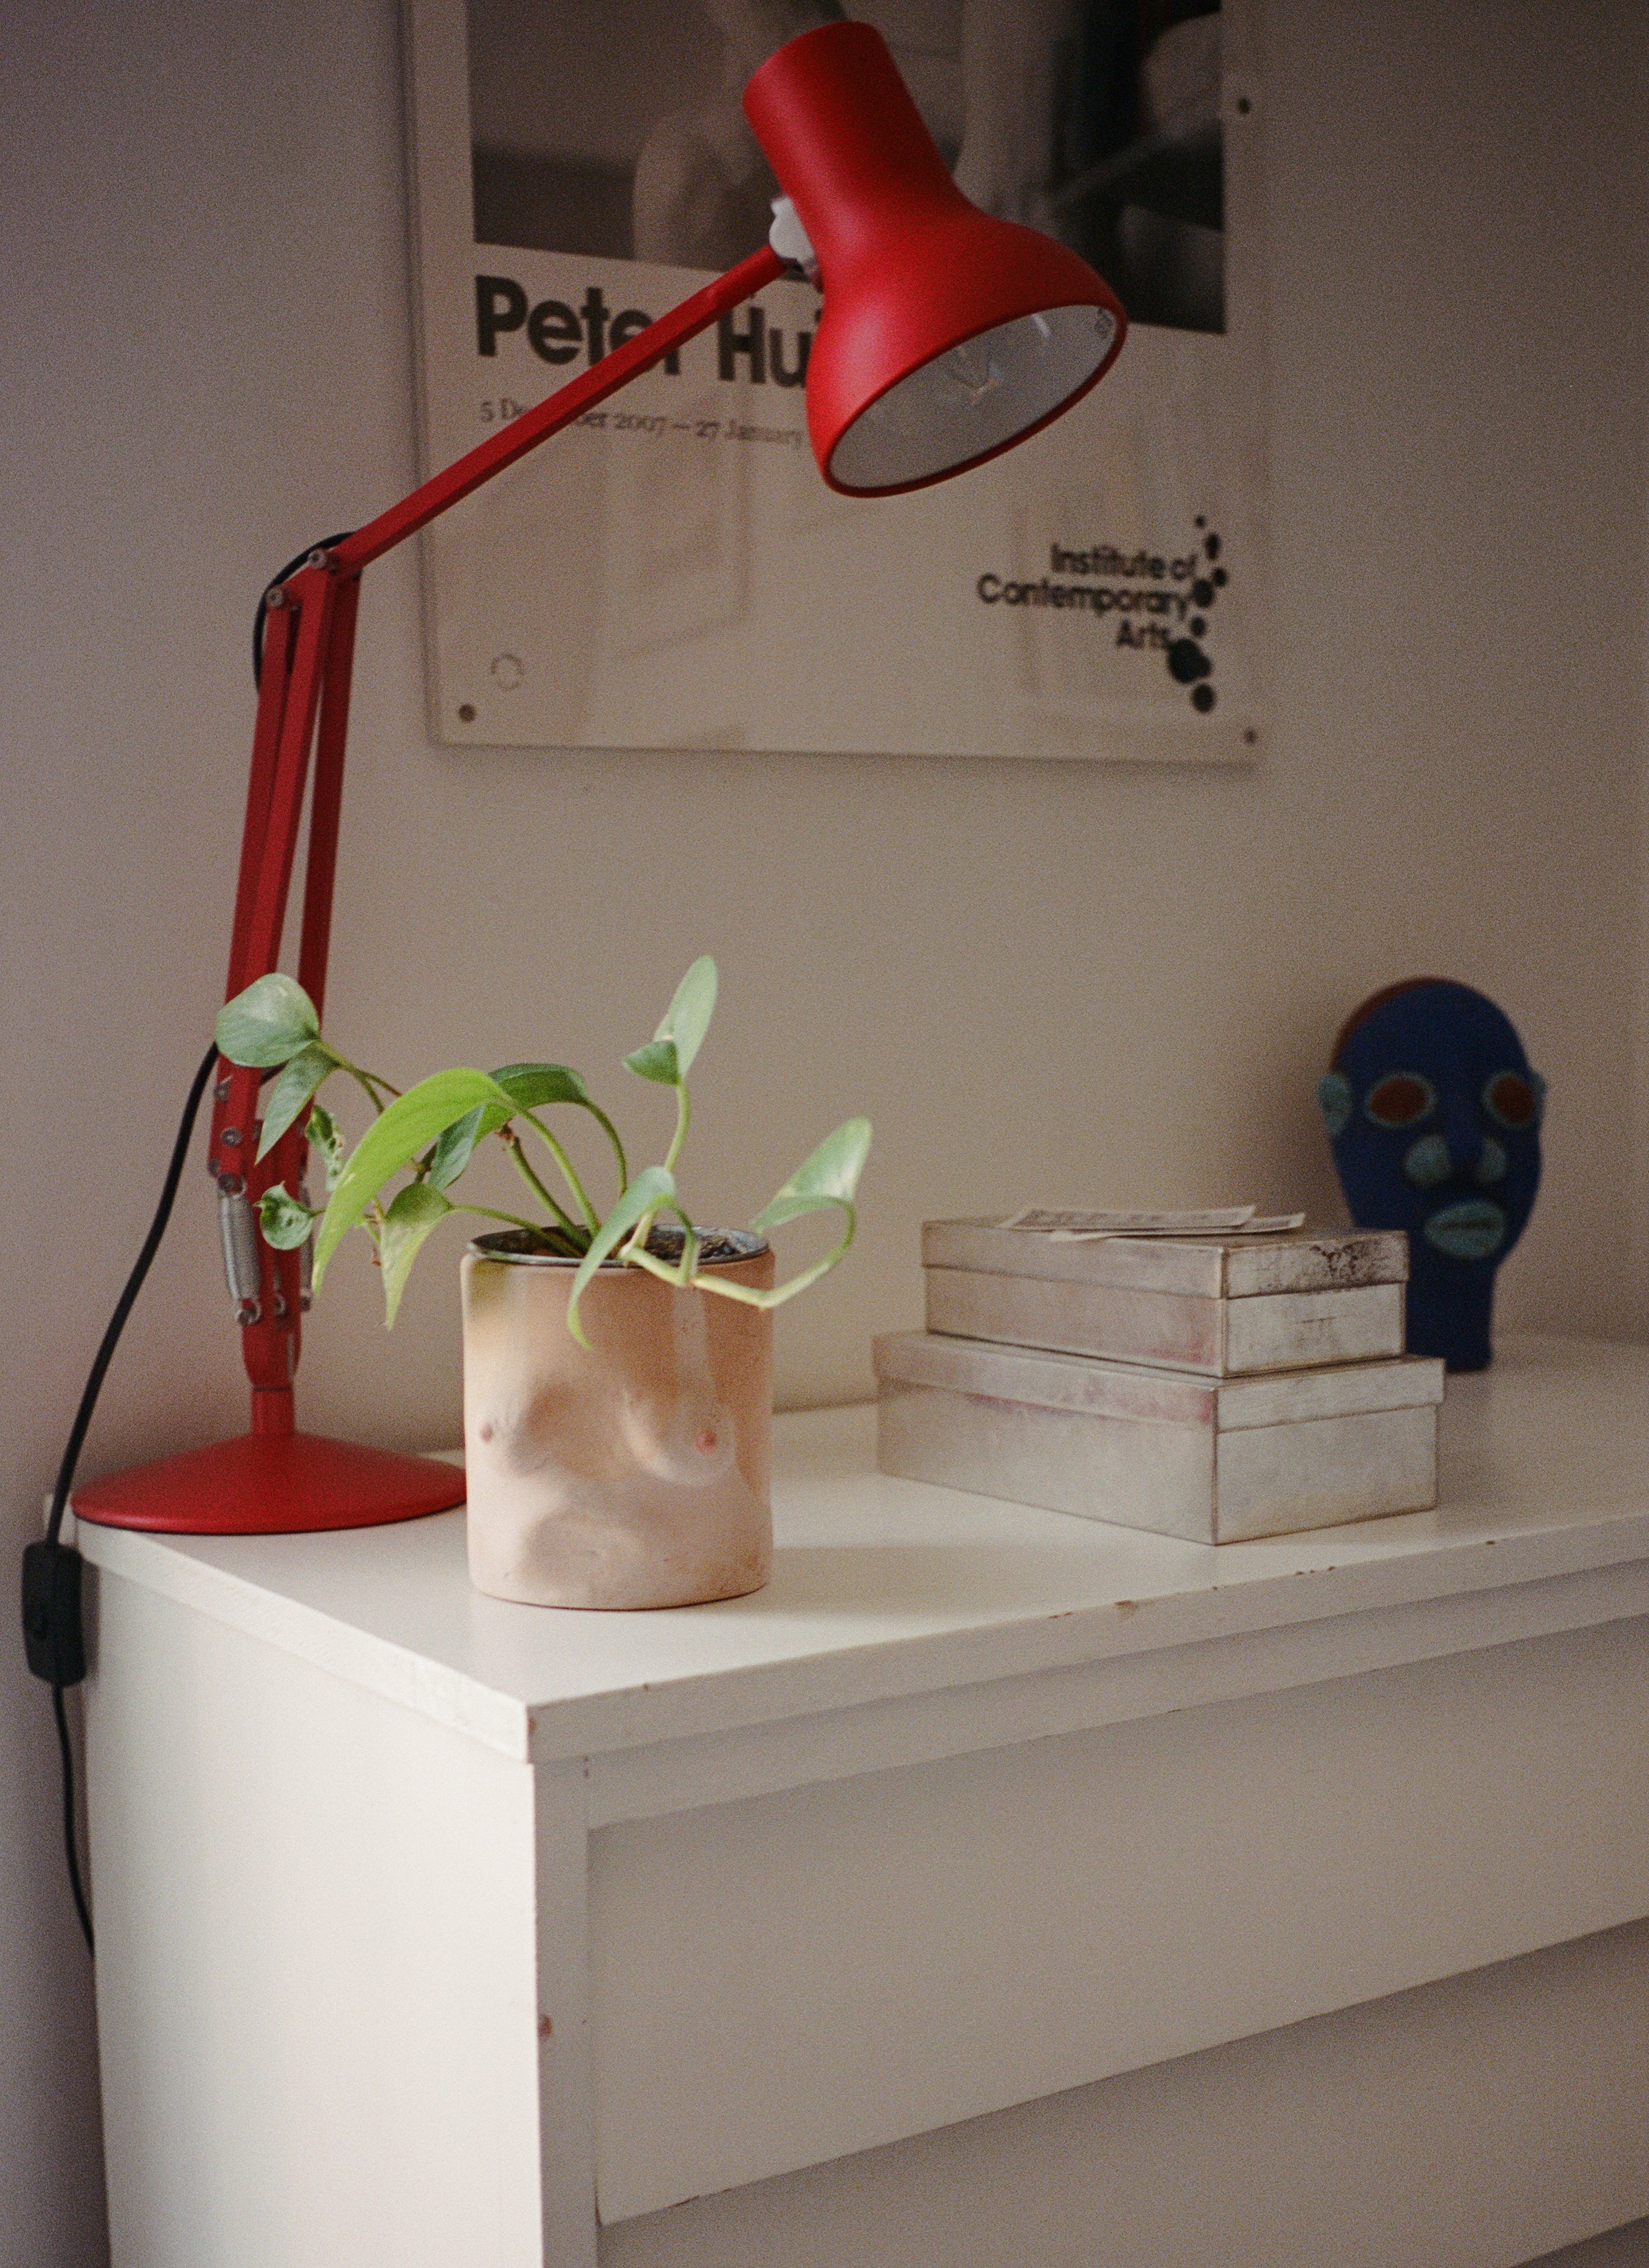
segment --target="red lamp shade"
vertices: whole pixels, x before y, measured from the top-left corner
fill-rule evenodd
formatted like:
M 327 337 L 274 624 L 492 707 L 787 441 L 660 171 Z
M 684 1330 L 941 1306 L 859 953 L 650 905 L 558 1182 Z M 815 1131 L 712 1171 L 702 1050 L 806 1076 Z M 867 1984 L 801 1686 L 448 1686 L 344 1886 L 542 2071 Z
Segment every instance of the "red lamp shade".
M 811 439 L 824 480 L 848 494 L 891 494 L 924 485 L 984 461 L 1049 423 L 1099 381 L 1122 347 L 1127 316 L 1111 288 L 1075 254 L 1040 232 L 983 215 L 956 189 L 878 33 L 859 22 L 825 25 L 789 42 L 760 67 L 745 89 L 745 112 L 816 252 L 824 306 L 809 361 L 806 394 Z

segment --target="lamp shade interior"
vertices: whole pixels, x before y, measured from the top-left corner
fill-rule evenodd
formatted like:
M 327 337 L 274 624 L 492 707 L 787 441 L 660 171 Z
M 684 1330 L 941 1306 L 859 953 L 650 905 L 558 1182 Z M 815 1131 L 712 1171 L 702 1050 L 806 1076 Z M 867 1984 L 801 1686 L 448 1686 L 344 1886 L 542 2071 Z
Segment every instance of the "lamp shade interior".
M 825 470 L 831 485 L 854 494 L 902 490 L 949 475 L 994 454 L 1052 418 L 1090 384 L 1107 360 L 1119 326 L 1106 306 L 1064 306 L 1020 316 L 977 334 L 934 357 L 869 402 L 836 438 Z
M 866 23 L 842 21 L 805 32 L 771 55 L 747 85 L 744 107 L 812 248 L 823 304 L 806 372 L 807 419 L 815 457 L 830 487 L 857 495 L 894 493 L 950 476 L 1012 446 L 1069 408 L 1104 374 L 1123 342 L 1127 316 L 1109 285 L 1071 249 L 1040 232 L 977 211 L 957 190 L 879 33 Z

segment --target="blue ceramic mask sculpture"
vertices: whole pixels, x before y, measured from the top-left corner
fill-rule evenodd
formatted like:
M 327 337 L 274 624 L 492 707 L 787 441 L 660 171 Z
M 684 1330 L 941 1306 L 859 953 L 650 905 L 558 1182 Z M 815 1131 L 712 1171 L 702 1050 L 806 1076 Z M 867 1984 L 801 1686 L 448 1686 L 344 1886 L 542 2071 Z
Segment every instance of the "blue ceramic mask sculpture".
M 1531 1212 L 1540 1174 L 1540 1130 L 1545 1090 L 1507 1016 L 1483 994 L 1452 980 L 1415 979 L 1376 993 L 1343 1026 L 1317 1093 L 1349 1210 L 1358 1226 L 1408 1231 L 1410 1254 L 1407 1342 L 1410 1352 L 1442 1357 L 1451 1370 L 1482 1370 L 1490 1361 L 1494 1271 L 1520 1236 Z

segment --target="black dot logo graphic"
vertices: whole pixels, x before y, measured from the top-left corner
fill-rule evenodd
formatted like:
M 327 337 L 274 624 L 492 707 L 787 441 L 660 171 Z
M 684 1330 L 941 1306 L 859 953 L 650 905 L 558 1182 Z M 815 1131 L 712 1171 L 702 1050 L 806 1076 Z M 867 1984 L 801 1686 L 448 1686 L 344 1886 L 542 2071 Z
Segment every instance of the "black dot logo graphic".
M 1197 514 L 1193 523 L 1200 536 L 1200 571 L 1189 588 L 1189 601 L 1197 610 L 1189 615 L 1179 635 L 1170 640 L 1165 656 L 1168 674 L 1175 682 L 1187 688 L 1190 703 L 1198 714 L 1206 715 L 1215 708 L 1218 696 L 1211 681 L 1215 663 L 1203 644 L 1210 630 L 1210 615 L 1229 578 L 1226 568 L 1217 563 L 1223 549 L 1219 532 L 1210 527 L 1206 515 Z

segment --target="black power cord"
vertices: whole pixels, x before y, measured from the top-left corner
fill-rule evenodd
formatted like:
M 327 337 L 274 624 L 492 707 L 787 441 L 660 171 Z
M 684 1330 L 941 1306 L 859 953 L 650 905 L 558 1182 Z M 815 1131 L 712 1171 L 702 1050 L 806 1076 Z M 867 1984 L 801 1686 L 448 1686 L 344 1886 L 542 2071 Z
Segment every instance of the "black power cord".
M 22 1570 L 22 1617 L 29 1669 L 51 1686 L 62 1764 L 65 1852 L 71 1894 L 89 1951 L 96 1952 L 92 1923 L 80 1870 L 76 1838 L 73 1758 L 63 1694 L 84 1679 L 85 1666 L 81 1599 L 84 1561 L 77 1550 L 60 1537 L 79 1457 L 109 1364 L 169 1221 L 202 1095 L 219 1052 L 214 1042 L 202 1059 L 192 1083 L 154 1219 L 98 1350 L 64 1449 L 48 1513 L 45 1539 L 25 1548 Z M 261 595 L 255 613 L 252 643 L 254 686 L 261 682 L 263 644 L 270 594 L 308 561 L 342 541 L 350 531 L 343 530 L 306 547 L 277 572 Z
M 29 1670 L 51 1685 L 63 1768 L 64 1840 L 70 1889 L 88 1950 L 95 1951 L 92 1924 L 82 1880 L 76 1842 L 73 1763 L 63 1693 L 84 1678 L 85 1665 L 81 1616 L 82 1557 L 60 1537 L 79 1457 L 110 1361 L 168 1224 L 193 1136 L 198 1108 L 218 1055 L 215 1041 L 203 1057 L 190 1087 L 154 1219 L 117 1303 L 90 1371 L 60 1464 L 43 1541 L 26 1546 L 22 1561 L 22 1616 Z
M 73 1756 L 63 1685 L 54 1683 L 52 1689 L 52 1704 L 61 1756 L 64 1845 L 70 1884 L 76 1911 L 89 1953 L 95 1958 L 95 1937 L 86 1895 L 80 1874 L 77 1847 Z
M 202 1095 L 219 1052 L 214 1042 L 193 1079 L 154 1219 L 117 1304 L 90 1372 L 62 1460 L 48 1513 L 45 1539 L 25 1548 L 22 1572 L 22 1617 L 29 1670 L 51 1686 L 62 1763 L 65 1852 L 71 1894 L 88 1949 L 95 1953 L 93 1927 L 80 1871 L 75 1830 L 73 1760 L 63 1693 L 85 1678 L 85 1666 L 81 1605 L 83 1560 L 77 1550 L 61 1542 L 61 1532 L 79 1457 L 107 1368 L 170 1219 Z M 261 595 L 255 613 L 252 643 L 254 686 L 261 682 L 264 632 L 271 593 L 318 553 L 327 552 L 352 531 L 343 530 L 306 547 L 277 572 Z

